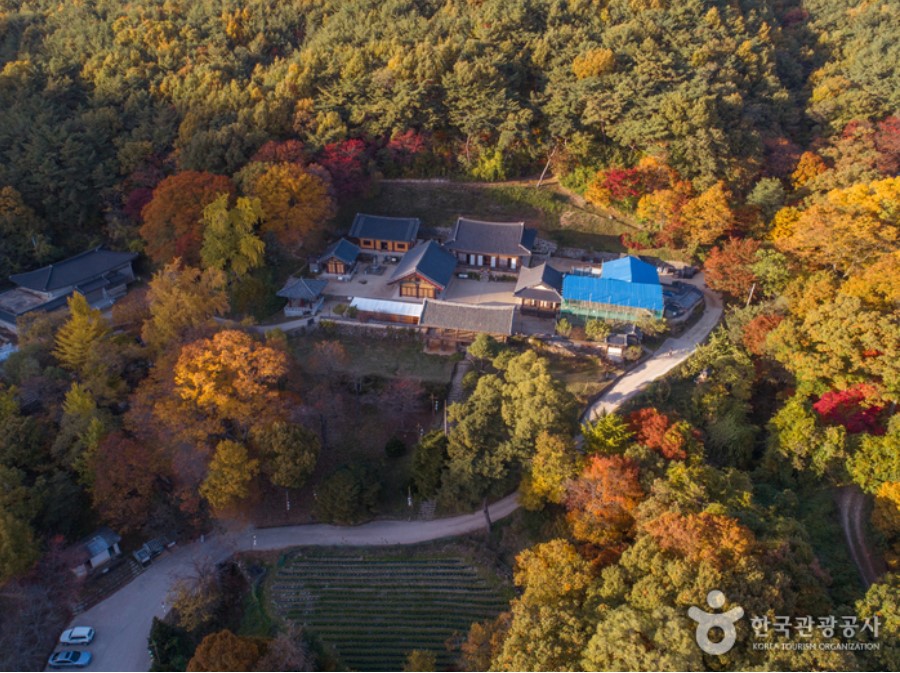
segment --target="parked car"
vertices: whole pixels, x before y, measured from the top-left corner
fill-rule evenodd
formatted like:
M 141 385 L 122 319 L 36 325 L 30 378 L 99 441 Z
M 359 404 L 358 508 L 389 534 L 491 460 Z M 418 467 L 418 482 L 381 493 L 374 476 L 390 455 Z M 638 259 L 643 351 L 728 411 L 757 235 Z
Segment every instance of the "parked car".
M 65 645 L 85 645 L 90 644 L 93 640 L 95 635 L 95 631 L 92 627 L 76 626 L 63 632 L 60 637 L 59 642 Z
M 70 668 L 83 668 L 90 664 L 92 657 L 90 652 L 79 650 L 66 650 L 56 652 L 51 656 L 48 662 L 48 666 L 55 669 Z

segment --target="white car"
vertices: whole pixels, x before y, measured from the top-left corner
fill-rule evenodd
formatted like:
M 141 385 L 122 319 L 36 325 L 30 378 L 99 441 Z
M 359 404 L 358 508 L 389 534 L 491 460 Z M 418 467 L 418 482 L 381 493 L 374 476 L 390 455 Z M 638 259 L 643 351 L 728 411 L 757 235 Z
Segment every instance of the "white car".
M 89 627 L 79 626 L 67 630 L 62 633 L 59 640 L 60 643 L 66 645 L 85 645 L 89 644 L 93 641 L 95 634 L 94 628 Z

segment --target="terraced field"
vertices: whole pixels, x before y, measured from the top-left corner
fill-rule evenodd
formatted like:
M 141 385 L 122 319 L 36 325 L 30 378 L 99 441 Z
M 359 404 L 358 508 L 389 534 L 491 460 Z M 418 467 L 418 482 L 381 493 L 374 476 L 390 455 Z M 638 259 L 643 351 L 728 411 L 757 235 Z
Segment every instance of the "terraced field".
M 413 552 L 399 557 L 396 549 L 379 551 L 367 548 L 338 551 L 318 551 L 302 552 L 290 558 L 275 573 L 269 592 L 276 611 L 282 616 L 305 626 L 319 636 L 324 644 L 333 648 L 347 667 L 356 671 L 401 670 L 408 652 L 414 649 L 429 650 L 437 654 L 439 669 L 451 667 L 453 662 L 443 643 L 457 632 L 465 634 L 472 622 L 493 618 L 509 606 L 499 585 L 486 579 L 463 559 Z

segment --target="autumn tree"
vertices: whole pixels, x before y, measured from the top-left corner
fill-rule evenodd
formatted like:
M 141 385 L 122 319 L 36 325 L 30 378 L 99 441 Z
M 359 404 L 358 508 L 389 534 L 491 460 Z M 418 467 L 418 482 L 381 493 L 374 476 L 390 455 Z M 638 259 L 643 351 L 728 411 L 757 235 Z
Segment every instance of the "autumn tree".
M 741 239 L 731 238 L 720 246 L 715 246 L 710 252 L 704 263 L 704 274 L 709 287 L 724 294 L 733 300 L 744 301 L 748 296 L 750 289 L 757 280 L 754 270 L 754 265 L 757 261 L 756 253 L 761 248 L 758 242 L 750 238 Z
M 142 210 L 141 235 L 146 244 L 145 252 L 156 263 L 168 263 L 179 257 L 188 265 L 199 265 L 204 228 L 202 222 L 203 210 L 223 192 L 233 198 L 235 190 L 231 180 L 224 176 L 194 171 L 184 171 L 160 181 L 154 190 L 152 199 Z
M 208 635 L 201 641 L 187 667 L 188 672 L 213 671 L 249 671 L 256 670 L 257 664 L 265 653 L 265 643 L 259 639 L 235 635 L 230 630 L 226 629 Z
M 322 178 L 295 163 L 278 163 L 270 166 L 253 184 L 252 192 L 259 200 L 265 216 L 261 229 L 262 234 L 270 236 L 281 246 L 294 253 L 298 252 L 307 239 L 324 231 L 327 223 L 334 215 L 335 205 L 329 193 L 328 186 Z
M 201 250 L 201 258 L 205 268 L 213 268 L 229 272 L 236 278 L 240 278 L 263 263 L 265 244 L 255 233 L 255 228 L 265 216 L 259 200 L 239 196 L 233 208 L 228 207 L 229 198 L 228 194 L 222 194 L 203 209 L 203 242 Z
M 250 457 L 245 445 L 229 440 L 222 440 L 217 446 L 209 467 L 208 474 L 199 489 L 200 495 L 204 497 L 214 509 L 221 510 L 249 496 L 249 484 L 259 472 L 259 461 Z
M 655 450 L 668 460 L 685 460 L 696 441 L 693 428 L 687 422 L 674 420 L 654 408 L 644 408 L 631 413 L 628 417 L 628 423 L 633 432 L 636 441 L 646 447 Z
M 719 181 L 701 194 L 687 202 L 680 213 L 685 228 L 687 241 L 694 246 L 703 246 L 710 245 L 734 227 L 735 217 L 730 205 L 731 195 L 724 182 Z
M 175 394 L 189 410 L 221 425 L 221 429 L 243 434 L 252 426 L 266 419 L 277 418 L 281 412 L 280 395 L 275 386 L 287 372 L 287 357 L 284 352 L 261 344 L 246 333 L 234 330 L 224 330 L 207 339 L 203 339 L 184 345 L 174 368 Z
M 588 460 L 582 473 L 570 485 L 567 491 L 565 504 L 568 511 L 567 517 L 576 538 L 602 546 L 616 547 L 632 535 L 634 522 L 633 512 L 645 495 L 638 479 L 639 469 L 636 463 L 622 456 L 595 456 Z
M 320 450 L 320 442 L 316 435 L 302 426 L 281 421 L 276 421 L 270 424 L 256 426 L 251 431 L 251 444 L 262 460 L 262 470 L 274 485 L 286 488 L 300 489 L 314 471 Z
M 182 341 L 193 331 L 212 324 L 212 317 L 226 313 L 228 309 L 225 274 L 217 269 L 208 269 L 201 271 L 197 268 L 183 265 L 180 259 L 175 259 L 154 275 L 149 284 L 148 298 L 150 318 L 143 326 L 142 339 L 157 350 Z
M 417 649 L 409 652 L 406 659 L 403 670 L 411 672 L 425 672 L 437 670 L 437 663 L 436 654 L 430 651 Z
M 301 628 L 293 625 L 289 624 L 273 639 L 268 641 L 265 653 L 259 661 L 255 670 L 270 672 L 281 672 L 312 671 L 316 670 L 316 655 L 311 649 Z
M 159 480 L 167 475 L 165 461 L 158 450 L 120 432 L 116 432 L 109 435 L 101 442 L 90 458 L 89 465 L 92 470 L 92 483 L 91 494 L 94 506 L 103 520 L 115 529 L 123 533 L 140 531 L 148 522 L 159 494 Z
M 716 568 L 735 567 L 739 561 L 751 553 L 756 542 L 752 532 L 733 518 L 707 512 L 696 514 L 681 515 L 676 512 L 666 512 L 656 519 L 642 524 L 643 530 L 651 535 L 664 550 L 674 551 L 692 563 L 712 563 Z
M 521 502 L 529 509 L 539 509 L 547 502 L 562 503 L 566 495 L 566 489 L 570 480 L 576 476 L 579 462 L 573 441 L 562 435 L 553 435 L 545 431 L 538 435 L 535 444 L 535 451 L 521 486 Z
M 881 577 L 878 581 L 870 586 L 864 597 L 856 603 L 856 612 L 862 620 L 870 620 L 879 619 L 880 625 L 879 638 L 880 642 L 896 643 L 900 636 L 900 573 L 890 572 Z M 888 646 L 877 650 L 875 654 L 876 661 L 886 670 L 896 670 L 900 665 L 900 659 L 896 647 Z
M 364 192 L 368 186 L 366 147 L 364 141 L 354 138 L 326 145 L 316 160 L 329 171 L 337 194 L 343 196 L 353 196 Z

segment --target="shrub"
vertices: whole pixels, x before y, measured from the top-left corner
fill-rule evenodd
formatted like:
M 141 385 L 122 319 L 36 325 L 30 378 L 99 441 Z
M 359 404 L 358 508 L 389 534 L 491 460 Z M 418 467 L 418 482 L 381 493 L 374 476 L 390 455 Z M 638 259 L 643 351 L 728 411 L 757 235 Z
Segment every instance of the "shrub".
M 348 308 L 347 304 L 340 303 L 335 306 L 332 310 L 337 315 L 343 316 L 347 312 Z
M 585 334 L 587 338 L 593 341 L 603 341 L 611 333 L 610 325 L 603 320 L 597 319 L 589 319 L 585 326 Z
M 354 306 L 349 306 L 346 311 L 346 314 L 349 318 L 354 319 L 357 317 L 358 313 L 358 308 Z
M 572 323 L 566 318 L 562 318 L 556 322 L 556 333 L 561 336 L 565 337 L 569 337 L 571 335 L 573 327 Z

